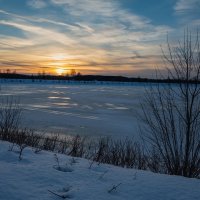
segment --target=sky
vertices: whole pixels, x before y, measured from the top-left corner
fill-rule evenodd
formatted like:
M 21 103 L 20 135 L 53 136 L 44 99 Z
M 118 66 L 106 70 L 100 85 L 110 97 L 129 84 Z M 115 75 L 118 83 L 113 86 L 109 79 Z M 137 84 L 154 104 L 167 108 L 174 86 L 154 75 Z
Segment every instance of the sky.
M 9 69 L 18 73 L 24 73 L 31 74 L 44 72 L 48 74 L 63 74 L 68 73 L 72 68 L 83 74 L 94 74 L 111 75 L 136 76 L 146 77 L 153 76 L 155 69 L 163 67 L 162 54 L 161 47 L 165 47 L 167 34 L 172 45 L 182 37 L 184 30 L 187 28 L 196 30 L 200 25 L 200 0 L 0 0 L 0 67 L 1 71 Z

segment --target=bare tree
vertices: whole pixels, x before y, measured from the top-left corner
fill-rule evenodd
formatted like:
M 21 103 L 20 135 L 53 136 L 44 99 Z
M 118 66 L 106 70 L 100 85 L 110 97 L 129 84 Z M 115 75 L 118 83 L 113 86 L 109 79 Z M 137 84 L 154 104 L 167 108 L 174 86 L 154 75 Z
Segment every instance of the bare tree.
M 167 64 L 169 83 L 165 84 L 159 83 L 157 85 L 150 86 L 146 91 L 145 101 L 142 104 L 143 115 L 142 119 L 145 124 L 144 137 L 149 142 L 148 146 L 148 150 L 152 156 L 152 160 L 159 160 L 161 169 L 159 171 L 171 174 L 180 175 L 188 177 L 200 177 L 200 81 L 200 46 L 199 35 L 198 31 L 194 36 L 191 32 L 186 31 L 184 35 L 183 41 L 179 41 L 178 45 L 174 46 L 167 41 L 167 52 L 163 50 L 164 59 Z
M 76 76 L 76 74 L 77 74 L 75 69 L 71 69 L 70 72 L 70 76 L 73 76 L 71 77 Z

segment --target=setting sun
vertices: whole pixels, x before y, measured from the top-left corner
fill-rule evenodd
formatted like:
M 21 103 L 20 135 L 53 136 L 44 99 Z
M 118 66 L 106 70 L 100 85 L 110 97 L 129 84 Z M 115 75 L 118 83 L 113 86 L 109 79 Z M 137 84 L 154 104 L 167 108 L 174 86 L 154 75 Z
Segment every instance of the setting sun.
M 65 71 L 66 70 L 62 68 L 58 68 L 57 67 L 56 72 L 58 75 L 63 75 Z

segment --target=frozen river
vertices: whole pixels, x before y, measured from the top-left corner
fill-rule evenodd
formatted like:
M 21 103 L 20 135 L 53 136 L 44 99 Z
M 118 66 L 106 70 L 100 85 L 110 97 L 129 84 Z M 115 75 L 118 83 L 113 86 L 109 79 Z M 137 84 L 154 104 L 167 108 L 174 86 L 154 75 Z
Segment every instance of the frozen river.
M 3 83 L 1 86 L 1 94 L 4 96 L 13 96 L 20 99 L 20 102 L 24 110 L 23 115 L 23 125 L 27 127 L 36 129 L 40 131 L 69 134 L 74 134 L 98 136 L 115 136 L 130 137 L 138 135 L 138 124 L 136 118 L 136 110 L 140 109 L 140 105 L 139 103 L 141 98 L 144 93 L 144 86 L 137 84 L 132 86 L 112 85 L 92 85 L 60 84 L 41 84 L 33 83 L 35 84 L 11 83 Z

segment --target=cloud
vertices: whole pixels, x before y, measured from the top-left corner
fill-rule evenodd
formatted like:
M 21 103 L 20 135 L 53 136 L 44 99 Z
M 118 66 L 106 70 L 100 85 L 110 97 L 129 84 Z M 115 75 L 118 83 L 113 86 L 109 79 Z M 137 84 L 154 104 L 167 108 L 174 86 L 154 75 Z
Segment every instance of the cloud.
M 200 1 L 198 0 L 177 0 L 176 5 L 175 3 L 174 10 L 177 17 L 178 17 L 177 20 L 179 23 L 180 24 L 185 27 L 185 26 L 189 26 L 190 28 L 194 27 L 198 27 L 200 25 L 199 21 L 200 15 L 199 9 L 200 11 Z
M 102 70 L 110 72 L 116 70 L 116 73 L 122 69 L 128 73 L 132 70 L 146 68 L 151 69 L 155 64 L 160 62 L 158 57 L 154 56 L 160 54 L 160 45 L 166 37 L 167 32 L 174 31 L 171 27 L 163 25 L 153 25 L 150 19 L 137 15 L 126 10 L 121 7 L 118 1 L 92 0 L 51 0 L 45 1 L 49 9 L 53 9 L 50 16 L 38 13 L 37 17 L 20 15 L 0 10 L 0 13 L 6 15 L 6 18 L 0 20 L 0 24 L 20 30 L 23 36 L 13 37 L 6 35 L 0 39 L 0 46 L 4 51 L 0 58 L 5 58 L 16 61 L 12 64 L 19 63 L 23 63 L 24 58 L 26 58 L 25 64 L 30 63 L 30 66 L 53 67 L 57 66 L 70 67 L 74 66 L 86 73 L 97 70 Z M 66 55 L 66 61 L 56 61 L 52 59 L 53 54 L 61 53 Z M 48 6 L 48 2 L 51 2 L 51 6 Z
M 48 43 L 51 42 L 57 42 L 61 44 L 70 44 L 74 45 L 75 43 L 76 42 L 69 37 L 68 37 L 63 33 L 58 32 L 53 30 L 38 26 L 33 25 L 31 24 L 19 22 L 4 20 L 0 20 L 0 24 L 14 27 L 19 29 L 25 32 L 25 33 L 29 33 L 26 35 L 29 36 L 31 41 L 31 38 L 34 39 L 34 36 L 37 36 L 41 43 L 43 39 L 43 41 L 44 43 L 48 41 Z M 29 35 L 30 34 L 32 35 Z
M 200 7 L 200 1 L 198 0 L 178 0 L 174 7 L 174 10 L 176 14 L 181 15 L 181 17 L 185 16 L 185 19 L 183 19 L 188 21 L 192 19 L 197 18 L 199 19 L 200 15 L 199 13 Z
M 47 4 L 42 0 L 28 0 L 27 5 L 28 5 L 36 9 L 40 9 L 46 7 Z
M 66 12 L 75 17 L 81 17 L 82 20 L 85 20 L 89 22 L 93 22 L 97 21 L 102 22 L 107 22 L 119 20 L 120 23 L 130 23 L 138 27 L 143 27 L 151 22 L 150 21 L 150 20 L 144 17 L 139 16 L 134 14 L 135 13 L 130 13 L 125 10 L 121 9 L 119 2 L 111 0 L 110 1 L 102 0 L 55 0 L 51 0 L 51 3 L 58 6 L 62 7 Z
M 87 40 L 90 43 L 95 43 L 99 46 L 108 48 L 108 45 L 111 49 L 113 46 L 117 47 L 117 44 L 122 46 L 132 42 L 132 45 L 137 42 L 146 41 L 160 40 L 166 33 L 172 31 L 172 28 L 164 25 L 156 26 L 152 25 L 150 20 L 142 16 L 140 16 L 122 9 L 118 1 L 92 0 L 51 0 L 52 4 L 59 6 L 67 13 L 65 14 L 70 14 L 70 17 L 77 21 L 78 19 L 82 27 L 88 27 L 91 34 L 85 35 L 81 33 L 74 33 L 79 36 L 83 36 L 79 40 L 83 41 L 85 44 Z
M 44 23 L 54 25 L 59 27 L 59 26 L 67 28 L 69 30 L 76 31 L 80 31 L 93 32 L 93 31 L 89 26 L 76 22 L 77 23 L 68 22 L 68 23 L 57 20 L 44 18 L 42 17 L 38 17 L 24 16 L 20 15 L 5 11 L 0 9 L 0 13 L 7 15 L 11 18 L 17 19 L 21 19 L 28 22 Z
M 177 12 L 187 12 L 192 10 L 197 9 L 199 10 L 200 6 L 200 1 L 198 0 L 178 0 L 176 4 L 175 5 L 174 10 Z

